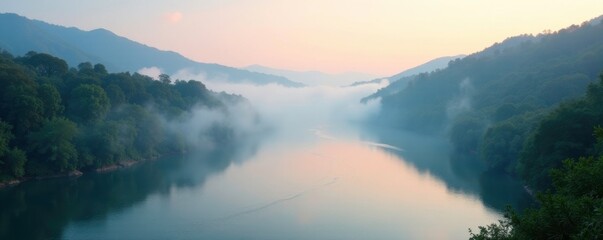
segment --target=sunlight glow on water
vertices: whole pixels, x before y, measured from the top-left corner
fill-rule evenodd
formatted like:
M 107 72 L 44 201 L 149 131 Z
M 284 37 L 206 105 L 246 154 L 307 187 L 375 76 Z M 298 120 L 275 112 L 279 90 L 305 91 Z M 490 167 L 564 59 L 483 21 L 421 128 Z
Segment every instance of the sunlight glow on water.
M 99 220 L 70 222 L 64 233 L 63 239 L 401 239 L 466 239 L 468 235 L 467 228 L 490 223 L 499 218 L 499 214 L 487 208 L 476 197 L 450 192 L 443 182 L 426 173 L 421 173 L 392 152 L 392 148 L 405 147 L 374 144 L 352 138 L 328 135 L 311 131 L 295 132 L 295 136 L 278 136 L 263 144 L 255 155 L 246 160 L 229 166 L 224 172 L 210 175 L 204 183 L 187 188 L 171 187 L 168 194 L 152 194 L 133 207 L 110 213 L 106 219 Z M 196 164 L 188 164 L 183 168 L 193 172 Z

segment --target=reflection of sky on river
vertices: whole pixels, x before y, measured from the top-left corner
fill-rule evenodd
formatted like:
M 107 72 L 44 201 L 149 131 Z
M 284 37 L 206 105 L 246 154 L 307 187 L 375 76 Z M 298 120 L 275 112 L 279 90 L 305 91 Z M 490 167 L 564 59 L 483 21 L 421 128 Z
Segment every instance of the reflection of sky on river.
M 449 191 L 443 182 L 426 173 L 420 173 L 413 167 L 392 153 L 391 147 L 407 149 L 403 146 L 392 146 L 377 142 L 360 140 L 354 131 L 343 129 L 330 131 L 328 127 L 323 126 L 318 128 L 276 133 L 265 142 L 252 158 L 230 166 L 224 172 L 210 176 L 203 185 L 191 188 L 172 188 L 170 193 L 165 195 L 152 195 L 140 204 L 120 212 L 110 214 L 103 222 L 72 223 L 64 233 L 66 239 L 96 238 L 101 239 L 330 239 L 466 239 L 468 234 L 467 228 L 487 224 L 501 216 L 488 209 L 476 198 Z

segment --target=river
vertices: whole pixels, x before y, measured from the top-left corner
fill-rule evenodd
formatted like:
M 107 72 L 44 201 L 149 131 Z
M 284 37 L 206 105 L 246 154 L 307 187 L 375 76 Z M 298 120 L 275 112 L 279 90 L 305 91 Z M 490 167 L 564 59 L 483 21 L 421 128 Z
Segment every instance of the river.
M 107 173 L 90 173 L 77 178 L 65 178 L 26 182 L 20 185 L 0 190 L 0 239 L 298 239 L 468 239 L 468 229 L 494 222 L 501 217 L 501 211 L 507 203 L 519 208 L 529 200 L 519 183 L 508 177 L 479 173 L 450 158 L 447 141 L 390 130 L 368 130 L 355 127 L 317 125 L 311 127 L 277 131 L 259 140 L 229 149 L 219 149 L 178 157 L 172 156 Z

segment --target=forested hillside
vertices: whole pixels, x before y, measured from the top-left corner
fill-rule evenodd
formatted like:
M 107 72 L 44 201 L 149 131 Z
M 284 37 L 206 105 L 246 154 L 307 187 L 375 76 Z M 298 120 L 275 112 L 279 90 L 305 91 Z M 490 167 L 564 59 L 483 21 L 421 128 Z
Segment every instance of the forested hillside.
M 75 68 L 70 68 L 64 60 L 47 54 L 31 52 L 22 57 L 15 57 L 4 51 L 0 56 L 0 182 L 13 179 L 63 174 L 76 170 L 91 170 L 128 161 L 148 159 L 171 153 L 180 153 L 198 148 L 191 139 L 191 131 L 181 126 L 197 114 L 197 110 L 213 111 L 228 116 L 237 114 L 228 106 L 246 102 L 242 97 L 209 91 L 200 81 L 172 81 L 168 75 L 162 75 L 159 81 L 139 74 L 121 73 L 108 73 L 102 64 L 81 63 Z M 212 122 L 203 115 L 196 120 L 210 126 L 192 139 L 204 137 L 218 144 L 227 144 L 235 136 L 233 128 L 226 122 Z
M 589 86 L 586 95 L 576 100 L 564 103 L 546 116 L 527 140 L 519 165 L 519 173 L 532 186 L 542 190 L 552 185 L 546 192 L 535 194 L 539 205 L 522 212 L 508 210 L 503 220 L 485 227 L 480 227 L 478 231 L 472 233 L 472 239 L 601 239 L 603 235 L 603 160 L 602 154 L 603 136 L 603 75 L 600 82 Z
M 519 169 L 528 169 L 529 165 L 524 164 L 518 169 L 517 161 L 520 157 L 527 139 L 547 113 L 561 102 L 582 96 L 589 84 L 595 82 L 603 67 L 603 25 L 591 22 L 572 26 L 557 32 L 542 34 L 536 36 L 526 35 L 510 38 L 485 50 L 451 62 L 446 69 L 419 75 L 404 89 L 382 98 L 382 110 L 377 120 L 393 126 L 430 134 L 443 134 L 450 138 L 455 150 L 455 154 L 470 158 L 480 158 L 487 163 L 489 170 L 517 174 Z M 540 188 L 545 186 L 530 180 L 530 186 Z M 589 122 L 591 130 L 593 122 Z M 576 146 L 566 146 L 570 149 Z M 527 150 L 525 156 L 531 151 Z
M 389 77 L 385 78 L 374 79 L 369 81 L 356 82 L 349 86 L 355 86 L 364 84 L 369 83 L 377 83 L 387 78 L 390 83 L 388 87 L 381 89 L 375 93 L 362 99 L 362 102 L 366 102 L 372 99 L 378 98 L 393 94 L 400 91 L 406 87 L 408 83 L 414 80 L 418 76 L 423 73 L 430 72 L 446 68 L 448 63 L 452 60 L 460 59 L 466 56 L 464 55 L 458 55 L 452 56 L 440 57 L 429 61 L 425 63 L 406 70 Z

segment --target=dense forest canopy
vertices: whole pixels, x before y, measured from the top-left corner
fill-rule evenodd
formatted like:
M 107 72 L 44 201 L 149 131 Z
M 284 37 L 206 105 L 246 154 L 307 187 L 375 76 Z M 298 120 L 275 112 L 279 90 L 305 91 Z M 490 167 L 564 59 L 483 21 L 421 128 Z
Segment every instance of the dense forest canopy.
M 417 75 L 402 89 L 398 83 L 378 92 L 382 98 L 383 108 L 378 120 L 395 127 L 433 134 L 441 134 L 449 138 L 453 149 L 453 159 L 481 159 L 487 166 L 486 173 L 503 173 L 520 177 L 526 183 L 526 190 L 534 194 L 537 204 L 523 211 L 508 209 L 503 220 L 470 232 L 472 239 L 602 239 L 603 233 L 603 110 L 603 23 L 585 23 L 580 26 L 572 26 L 554 33 L 547 33 L 536 36 L 524 35 L 508 39 L 502 43 L 461 59 L 451 61 L 447 69 Z M 461 161 L 468 164 L 472 161 Z
M 498 239 L 603 239 L 603 156 L 598 154 L 585 157 L 565 159 L 560 167 L 549 171 L 553 185 L 553 190 L 537 194 L 538 206 L 522 212 L 517 212 L 512 209 L 508 209 L 504 219 L 494 224 L 479 228 L 477 232 L 469 231 L 473 240 Z M 598 145 L 603 144 L 603 128 L 597 126 L 594 130 Z M 553 113 L 547 121 L 543 122 L 541 126 L 548 124 L 544 122 L 560 117 Z M 555 111 L 564 111 L 563 107 Z M 561 130 L 567 130 L 572 128 L 571 126 Z M 542 131 L 552 133 L 548 129 Z M 599 115 L 599 119 L 603 116 Z
M 461 59 L 451 61 L 446 69 L 416 75 L 407 85 L 400 89 L 400 84 L 382 90 L 382 109 L 377 120 L 392 126 L 424 133 L 441 134 L 449 137 L 456 154 L 485 161 L 489 170 L 515 175 L 532 176 L 529 164 L 518 164 L 520 158 L 531 158 L 529 146 L 524 149 L 526 142 L 537 128 L 540 121 L 544 119 L 550 111 L 562 102 L 579 97 L 583 94 L 589 84 L 594 83 L 603 69 L 603 24 L 585 23 L 579 26 L 575 25 L 557 32 L 542 34 L 536 36 L 526 35 L 510 38 L 489 48 Z M 557 163 L 567 157 L 576 157 L 578 152 L 569 149 L 584 147 L 566 145 L 567 151 L 554 158 Z M 549 180 L 533 181 L 527 178 L 530 187 L 540 190 L 547 188 Z M 591 127 L 596 121 L 582 123 Z
M 0 62 L 0 181 L 22 178 L 62 174 L 75 170 L 89 170 L 126 161 L 133 161 L 154 158 L 165 154 L 185 152 L 196 148 L 186 129 L 176 127 L 181 123 L 187 122 L 197 109 L 220 112 L 226 116 L 236 114 L 229 105 L 244 104 L 246 100 L 239 96 L 212 92 L 199 81 L 172 81 L 169 76 L 163 75 L 157 80 L 135 73 L 108 73 L 102 64 L 81 63 L 75 68 L 70 68 L 64 60 L 44 53 L 31 52 L 21 57 L 14 57 L 6 52 L 1 52 Z M 235 134 L 227 122 L 214 122 L 197 137 L 206 137 L 215 142 L 224 143 L 231 141 Z

